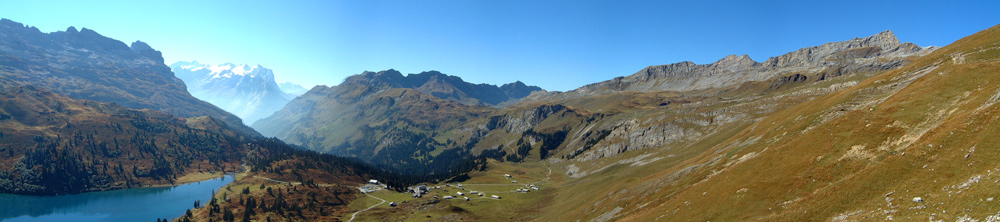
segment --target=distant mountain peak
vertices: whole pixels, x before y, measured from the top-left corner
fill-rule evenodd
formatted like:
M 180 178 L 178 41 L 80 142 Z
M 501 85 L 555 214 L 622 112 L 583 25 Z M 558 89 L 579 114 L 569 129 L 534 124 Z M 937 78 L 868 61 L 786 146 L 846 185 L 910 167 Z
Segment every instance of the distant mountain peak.
M 875 46 L 879 47 L 883 49 L 888 49 L 897 46 L 901 43 L 896 36 L 891 30 L 887 30 L 870 36 L 860 40 L 864 45 L 871 46 Z
M 164 59 L 162 57 L 162 53 L 154 49 L 146 43 L 141 41 L 134 41 L 130 46 L 131 51 L 150 58 L 160 64 L 164 63 Z
M 725 57 L 721 59 L 714 63 L 713 64 L 721 66 L 742 65 L 752 65 L 758 63 L 752 59 L 746 54 L 740 55 L 738 56 L 734 54 Z
M 278 84 L 279 88 L 284 92 L 294 97 L 295 96 L 301 95 L 310 90 L 301 85 L 291 82 L 285 82 L 283 83 Z
M 469 104 L 480 105 L 501 105 L 513 101 L 517 101 L 535 91 L 543 91 L 539 86 L 528 86 L 523 83 L 511 85 L 511 83 L 505 84 L 500 87 L 486 83 L 477 84 L 466 82 L 460 77 L 446 74 L 439 71 L 433 70 L 404 75 L 394 68 L 377 72 L 367 71 L 347 78 L 342 85 L 350 85 L 354 84 L 384 88 L 412 88 L 437 97 Z
M 259 65 L 252 66 L 248 64 L 242 64 L 226 63 L 218 65 L 214 65 L 202 64 L 196 61 L 186 62 L 182 60 L 171 65 L 172 69 L 184 69 L 192 71 L 204 70 L 208 70 L 210 71 L 207 76 L 209 78 L 224 78 L 243 77 L 273 79 L 273 71 L 258 64 Z
M 790 71 L 797 72 L 804 70 L 821 70 L 832 67 L 847 68 L 838 70 L 845 71 L 872 68 L 886 69 L 888 67 L 895 67 L 905 63 L 901 58 L 925 54 L 936 49 L 931 47 L 920 47 L 911 43 L 901 43 L 892 31 L 887 30 L 867 37 L 856 37 L 845 41 L 831 42 L 816 46 L 802 48 L 776 57 L 771 57 L 763 62 L 754 61 L 747 55 L 729 55 L 713 63 L 700 65 L 687 61 L 665 65 L 649 66 L 634 74 L 584 86 L 572 91 L 578 94 L 599 94 L 623 91 L 683 91 L 725 87 L 750 81 L 762 81 L 785 74 Z M 869 60 L 877 57 L 885 58 L 885 60 Z
M 275 81 L 273 71 L 260 65 L 240 64 L 229 62 L 217 65 L 203 64 L 196 61 L 181 61 L 170 65 L 175 75 L 186 83 L 188 90 L 192 95 L 215 105 L 240 117 L 248 124 L 252 123 L 258 119 L 266 117 L 283 106 L 295 96 L 285 92 Z
M 888 43 L 899 44 L 900 42 L 892 30 L 887 30 L 868 37 L 866 39 L 873 41 L 884 42 Z

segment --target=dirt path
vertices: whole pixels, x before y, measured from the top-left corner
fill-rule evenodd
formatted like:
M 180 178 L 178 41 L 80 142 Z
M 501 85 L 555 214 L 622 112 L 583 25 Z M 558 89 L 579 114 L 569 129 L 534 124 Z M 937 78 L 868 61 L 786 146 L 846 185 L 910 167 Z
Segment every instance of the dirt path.
M 364 212 L 380 205 L 386 202 L 385 200 L 371 195 L 367 193 L 364 194 L 375 199 L 381 200 L 381 202 L 380 203 L 369 207 L 365 209 L 354 213 L 349 220 L 349 222 L 354 220 L 357 214 Z

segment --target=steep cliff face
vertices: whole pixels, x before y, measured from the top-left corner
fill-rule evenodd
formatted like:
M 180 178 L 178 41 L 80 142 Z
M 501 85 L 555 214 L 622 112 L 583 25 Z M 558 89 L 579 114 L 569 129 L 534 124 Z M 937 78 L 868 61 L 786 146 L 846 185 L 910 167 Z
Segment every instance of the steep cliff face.
M 116 40 L 105 37 L 92 30 L 86 28 L 78 30 L 72 26 L 65 31 L 49 33 L 42 33 L 36 28 L 26 26 L 4 18 L 0 23 L 0 87 L 4 88 L 31 85 L 79 99 L 86 99 L 104 102 L 112 102 L 129 108 L 158 110 L 183 117 L 210 116 L 219 119 L 236 128 L 249 133 L 256 133 L 251 129 L 243 125 L 239 118 L 208 103 L 191 96 L 186 90 L 183 82 L 174 76 L 169 67 L 164 64 L 160 53 L 145 43 L 137 41 L 130 46 Z
M 178 62 L 170 66 L 174 73 L 187 84 L 187 89 L 193 96 L 213 104 L 225 110 L 238 116 L 248 125 L 262 118 L 269 116 L 284 106 L 294 97 L 282 91 L 275 81 L 273 71 L 261 66 L 240 65 L 229 63 L 218 65 L 201 64 L 196 61 L 190 62 Z
M 649 92 L 654 91 L 686 91 L 728 87 L 752 81 L 762 81 L 781 76 L 799 73 L 817 73 L 827 70 L 836 72 L 831 74 L 865 71 L 877 71 L 891 69 L 906 64 L 905 57 L 926 54 L 935 48 L 923 48 L 911 43 L 901 43 L 890 30 L 864 38 L 857 38 L 847 41 L 827 43 L 822 45 L 805 48 L 760 62 L 753 61 L 746 55 L 731 55 L 721 59 L 714 63 L 699 65 L 692 62 L 687 62 L 647 67 L 632 75 L 592 84 L 561 94 L 539 96 L 538 99 L 575 97 L 629 91 Z

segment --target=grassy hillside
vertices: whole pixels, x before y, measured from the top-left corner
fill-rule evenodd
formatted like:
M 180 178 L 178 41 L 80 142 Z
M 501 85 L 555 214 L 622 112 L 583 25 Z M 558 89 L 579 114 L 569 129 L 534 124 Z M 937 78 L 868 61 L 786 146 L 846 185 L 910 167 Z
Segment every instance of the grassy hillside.
M 636 178 L 625 185 L 611 180 L 606 183 L 582 182 L 589 188 L 598 187 L 616 191 L 611 193 L 600 192 L 587 203 L 601 202 L 592 206 L 568 204 L 549 208 L 555 214 L 581 215 L 579 219 L 594 218 L 611 211 L 612 219 L 627 221 L 673 220 L 772 221 L 832 220 L 955 220 L 966 218 L 980 220 L 997 214 L 1000 210 L 992 201 L 1000 194 L 990 187 L 997 185 L 997 139 L 997 102 L 1000 97 L 1000 75 L 1000 28 L 993 27 L 915 60 L 907 66 L 869 78 L 849 88 L 805 102 L 767 116 L 730 137 L 721 137 L 718 143 L 703 147 L 704 151 L 670 164 L 668 158 L 646 166 L 666 166 L 652 172 L 619 171 L 614 173 L 589 176 L 588 181 L 603 178 Z

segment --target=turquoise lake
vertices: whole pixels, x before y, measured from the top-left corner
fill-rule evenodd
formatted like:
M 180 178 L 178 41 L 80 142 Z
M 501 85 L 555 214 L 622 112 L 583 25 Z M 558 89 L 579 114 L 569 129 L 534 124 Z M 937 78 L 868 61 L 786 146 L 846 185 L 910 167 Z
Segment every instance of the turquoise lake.
M 31 196 L 4 194 L 0 194 L 0 221 L 72 221 L 76 222 L 103 221 L 154 221 L 158 218 L 163 219 L 173 219 L 183 216 L 187 209 L 192 208 L 196 200 L 200 200 L 203 205 L 207 204 L 210 199 L 212 192 L 233 181 L 233 176 L 228 176 L 171 187 L 140 188 L 67 195 L 49 196 Z

